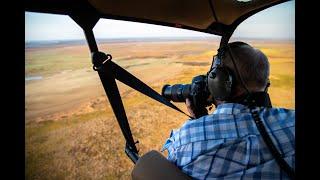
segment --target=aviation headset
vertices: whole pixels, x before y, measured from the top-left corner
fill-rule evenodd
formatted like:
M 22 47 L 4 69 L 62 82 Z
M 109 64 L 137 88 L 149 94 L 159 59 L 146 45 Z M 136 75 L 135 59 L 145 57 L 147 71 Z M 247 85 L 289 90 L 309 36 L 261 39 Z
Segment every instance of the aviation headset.
M 231 99 L 231 93 L 234 85 L 235 75 L 229 68 L 223 65 L 223 61 L 222 61 L 225 56 L 225 53 L 228 52 L 232 61 L 235 70 L 239 78 L 240 82 L 240 83 L 246 91 L 248 95 L 251 94 L 251 93 L 246 86 L 241 76 L 235 63 L 233 54 L 231 49 L 229 45 L 224 46 L 218 49 L 218 53 L 214 58 L 213 62 L 209 71 L 207 74 L 207 79 L 208 89 L 214 99 L 222 101 Z M 267 85 L 265 89 L 265 92 L 267 92 L 267 89 L 270 85 L 269 78 L 268 81 Z M 240 46 L 242 45 L 241 43 Z
M 215 57 L 214 55 L 214 60 L 210 69 L 210 70 L 207 75 L 207 81 L 209 91 L 215 100 L 227 100 L 230 96 L 233 84 L 233 77 L 230 70 L 222 64 L 222 59 L 225 52 L 222 52 L 225 50 L 220 48 L 219 50 L 218 48 L 218 53 Z

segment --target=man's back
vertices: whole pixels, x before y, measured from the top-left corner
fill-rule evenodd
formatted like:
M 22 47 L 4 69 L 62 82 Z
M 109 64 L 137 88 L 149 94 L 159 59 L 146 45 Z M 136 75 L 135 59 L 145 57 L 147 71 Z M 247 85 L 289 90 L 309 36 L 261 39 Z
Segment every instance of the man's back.
M 196 179 L 213 179 L 217 178 L 236 179 L 277 179 L 288 178 L 284 171 L 281 171 L 278 165 L 263 141 L 248 108 L 240 104 L 230 103 L 226 103 L 218 106 L 213 114 L 194 120 L 187 121 L 179 130 L 172 132 L 170 137 L 164 145 L 164 149 L 168 149 L 168 159 L 181 169 L 185 173 Z M 273 142 L 276 146 L 279 152 L 283 155 L 290 166 L 294 168 L 295 148 L 295 134 L 294 130 L 295 126 L 295 111 L 279 108 L 260 108 L 260 117 L 264 124 Z

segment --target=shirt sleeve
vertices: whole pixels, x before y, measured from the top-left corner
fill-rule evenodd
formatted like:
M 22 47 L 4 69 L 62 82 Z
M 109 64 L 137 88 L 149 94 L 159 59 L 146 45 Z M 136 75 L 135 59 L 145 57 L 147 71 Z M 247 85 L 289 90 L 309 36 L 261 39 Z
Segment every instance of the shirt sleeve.
M 162 152 L 166 150 L 167 150 L 168 154 L 167 158 L 170 162 L 175 163 L 177 159 L 176 158 L 176 151 L 174 147 L 174 130 L 172 130 L 170 134 L 170 137 L 168 138 L 163 146 L 162 150 L 161 150 Z

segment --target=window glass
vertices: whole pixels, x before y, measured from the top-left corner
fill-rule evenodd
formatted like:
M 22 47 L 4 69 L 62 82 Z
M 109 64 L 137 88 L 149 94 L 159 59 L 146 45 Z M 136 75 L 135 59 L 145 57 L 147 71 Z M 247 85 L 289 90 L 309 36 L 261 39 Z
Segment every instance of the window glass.
M 89 51 L 82 29 L 68 16 L 25 12 L 25 80 L 26 164 L 26 178 L 31 179 L 129 179 L 132 168 L 132 163 L 124 153 L 125 142 L 102 86 L 97 72 L 93 71 Z M 219 45 L 220 37 L 193 31 L 153 25 L 123 21 L 100 19 L 94 28 L 94 32 L 98 43 L 99 50 L 112 55 L 113 61 L 159 92 L 165 84 L 189 84 L 194 76 L 206 73 L 210 67 L 213 55 L 215 55 Z M 270 8 L 258 13 L 244 21 L 236 30 L 230 41 L 244 41 L 264 52 L 268 56 L 271 66 L 271 86 L 269 90 L 274 107 L 294 108 L 294 25 L 294 0 Z M 124 104 L 134 138 L 140 142 L 138 146 L 142 155 L 152 149 L 160 150 L 171 130 L 178 128 L 186 121 L 187 117 L 141 94 L 121 83 L 117 82 Z M 187 112 L 186 108 L 184 103 L 175 103 L 178 107 Z

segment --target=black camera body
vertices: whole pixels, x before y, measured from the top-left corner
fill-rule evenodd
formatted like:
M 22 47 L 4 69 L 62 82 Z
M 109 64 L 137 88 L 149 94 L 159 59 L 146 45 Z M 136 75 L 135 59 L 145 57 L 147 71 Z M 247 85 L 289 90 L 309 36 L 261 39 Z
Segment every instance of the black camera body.
M 163 96 L 169 100 L 171 100 L 174 102 L 185 102 L 187 98 L 190 99 L 194 107 L 198 109 L 203 109 L 208 106 L 212 105 L 213 101 L 212 97 L 210 95 L 207 82 L 207 76 L 205 75 L 198 75 L 192 79 L 192 83 L 190 84 L 183 84 L 167 85 L 163 86 L 162 91 L 162 96 Z

